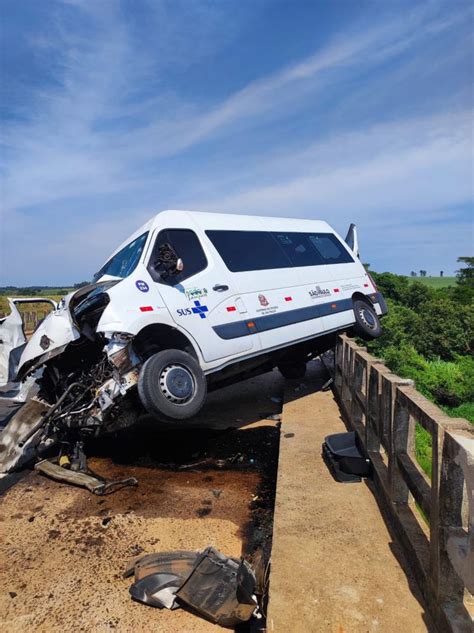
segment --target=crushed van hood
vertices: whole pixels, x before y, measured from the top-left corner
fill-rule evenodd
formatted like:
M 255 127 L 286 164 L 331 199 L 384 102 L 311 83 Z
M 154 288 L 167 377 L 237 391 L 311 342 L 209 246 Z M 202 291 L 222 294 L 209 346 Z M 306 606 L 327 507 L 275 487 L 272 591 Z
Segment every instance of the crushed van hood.
M 108 280 L 91 284 L 65 296 L 60 302 L 57 309 L 49 314 L 35 331 L 26 345 L 20 359 L 16 379 L 21 380 L 30 372 L 48 360 L 62 353 L 69 344 L 79 339 L 83 333 L 87 336 L 93 335 L 93 327 L 86 321 L 85 316 L 101 310 L 106 302 L 102 299 L 106 294 L 106 290 L 121 280 Z

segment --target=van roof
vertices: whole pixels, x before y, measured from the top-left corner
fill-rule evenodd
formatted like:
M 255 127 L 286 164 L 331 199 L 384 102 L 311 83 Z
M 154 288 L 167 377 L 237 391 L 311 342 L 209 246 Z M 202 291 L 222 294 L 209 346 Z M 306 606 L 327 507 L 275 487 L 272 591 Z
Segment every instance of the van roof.
M 186 216 L 186 225 L 201 230 L 261 230 L 276 231 L 280 230 L 297 231 L 335 232 L 327 222 L 319 220 L 236 214 L 230 214 L 184 210 L 163 210 L 152 217 L 119 245 L 106 261 L 135 239 L 144 233 L 157 227 L 168 228 L 182 228 L 184 216 Z

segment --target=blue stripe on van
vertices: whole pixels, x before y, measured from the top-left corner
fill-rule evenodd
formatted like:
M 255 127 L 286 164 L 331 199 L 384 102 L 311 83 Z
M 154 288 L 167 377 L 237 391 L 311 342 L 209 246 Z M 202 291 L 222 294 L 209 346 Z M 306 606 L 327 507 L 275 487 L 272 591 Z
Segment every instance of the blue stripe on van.
M 219 337 L 226 340 L 236 338 L 285 326 L 345 311 L 352 309 L 352 299 L 348 298 L 286 311 L 280 313 L 252 318 L 230 323 L 213 326 L 213 329 Z

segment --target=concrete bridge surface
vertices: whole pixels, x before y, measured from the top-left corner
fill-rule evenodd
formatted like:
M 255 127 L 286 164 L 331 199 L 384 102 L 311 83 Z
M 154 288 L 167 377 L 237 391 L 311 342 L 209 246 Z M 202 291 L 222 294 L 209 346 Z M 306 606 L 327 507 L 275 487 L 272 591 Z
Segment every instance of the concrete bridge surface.
M 287 384 L 283 409 L 270 581 L 270 595 L 267 624 L 268 632 L 287 633 L 329 632 L 334 633 L 400 633 L 418 633 L 436 631 L 400 547 L 389 530 L 379 507 L 370 481 L 348 484 L 338 483 L 333 479 L 321 457 L 321 446 L 326 435 L 347 431 L 332 391 L 317 391 L 324 379 L 311 376 L 306 382 L 315 390 L 302 397 L 298 385 Z

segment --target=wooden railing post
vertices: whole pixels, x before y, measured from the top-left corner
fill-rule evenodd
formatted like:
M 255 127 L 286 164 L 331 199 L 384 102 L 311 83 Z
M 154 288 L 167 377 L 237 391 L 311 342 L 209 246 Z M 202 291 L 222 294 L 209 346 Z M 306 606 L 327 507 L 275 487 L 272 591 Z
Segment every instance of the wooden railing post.
M 395 399 L 393 417 L 391 428 L 391 435 L 389 447 L 389 457 L 388 466 L 390 493 L 392 502 L 397 504 L 404 503 L 408 503 L 410 496 L 409 489 L 403 477 L 399 464 L 399 456 L 402 454 L 413 454 L 415 447 L 415 432 L 414 425 L 410 418 L 410 414 L 408 409 L 403 402 L 403 395 L 395 384 Z
M 449 418 L 437 407 L 413 389 L 413 381 L 399 378 L 349 338 L 341 337 L 336 355 L 336 371 L 335 390 L 339 396 L 344 415 L 371 455 L 374 471 L 374 483 L 407 556 L 412 563 L 412 570 L 440 630 L 452 633 L 471 633 L 472 621 L 467 609 L 466 590 L 474 594 L 474 429 L 466 420 Z M 424 473 L 417 462 L 415 452 L 415 428 L 418 423 L 432 438 L 431 478 Z M 376 454 L 383 446 L 387 452 L 388 464 Z
M 380 451 L 382 436 L 380 421 L 381 421 L 382 376 L 385 368 L 381 361 L 375 359 L 371 364 L 368 372 L 367 393 L 366 424 L 366 447 L 369 452 L 375 452 Z
M 436 440 L 433 438 L 432 509 L 430 527 L 430 577 L 432 588 L 440 603 L 463 600 L 464 582 L 453 566 L 448 546 L 450 538 L 456 538 L 468 530 L 471 519 L 463 511 L 463 497 L 465 477 L 459 457 L 460 447 L 453 434 L 439 425 Z M 452 424 L 446 423 L 447 428 L 457 426 L 454 420 Z M 474 568 L 474 552 L 471 552 L 471 563 Z M 474 431 L 471 437 L 474 439 Z

